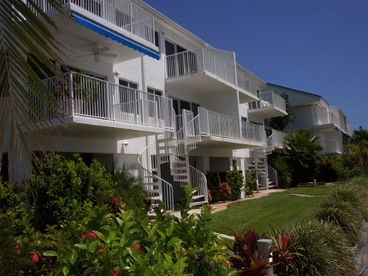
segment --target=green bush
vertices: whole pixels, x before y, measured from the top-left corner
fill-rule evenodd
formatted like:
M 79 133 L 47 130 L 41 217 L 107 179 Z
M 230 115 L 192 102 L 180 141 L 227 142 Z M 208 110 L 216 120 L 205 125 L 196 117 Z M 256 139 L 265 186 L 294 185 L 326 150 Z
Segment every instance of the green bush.
M 30 180 L 30 187 L 34 196 L 33 200 L 34 222 L 37 227 L 41 229 L 45 229 L 47 225 L 56 225 L 61 223 L 67 218 L 69 209 L 68 206 L 71 202 L 76 201 L 81 204 L 86 201 L 90 201 L 96 204 L 100 201 L 105 201 L 111 196 L 113 187 L 113 182 L 111 178 L 107 173 L 105 167 L 101 164 L 94 160 L 90 166 L 87 166 L 78 155 L 74 155 L 72 159 L 68 159 L 60 155 L 47 154 L 43 157 L 36 160 L 37 173 L 33 174 Z
M 231 200 L 235 200 L 240 199 L 241 193 L 241 189 L 244 183 L 244 177 L 241 170 L 228 170 L 226 173 L 226 178 L 228 183 L 230 187 L 232 192 L 229 199 Z
M 117 172 L 113 175 L 114 187 L 114 195 L 118 196 L 117 201 L 121 198 L 122 203 L 118 202 L 115 205 L 123 204 L 129 209 L 134 209 L 138 213 L 145 215 L 150 204 L 146 199 L 147 197 L 146 193 L 143 188 L 143 187 L 136 177 L 132 176 L 122 170 L 121 172 Z M 110 205 L 114 208 L 114 202 L 110 201 Z
M 226 258 L 226 248 L 221 241 L 208 227 L 211 211 L 205 207 L 199 216 L 188 214 L 191 192 L 187 191 L 185 206 L 182 212 L 182 219 L 176 218 L 170 214 L 161 211 L 161 207 L 156 208 L 156 220 L 149 220 L 147 215 L 143 216 L 142 209 L 145 202 L 141 200 L 142 190 L 137 188 L 135 180 L 124 174 L 114 175 L 114 182 L 110 182 L 112 177 L 103 172 L 98 163 L 86 168 L 81 161 L 72 161 L 59 157 L 56 161 L 48 160 L 33 179 L 33 184 L 44 184 L 38 199 L 45 198 L 45 207 L 51 206 L 50 212 L 58 211 L 55 225 L 31 224 L 32 215 L 40 216 L 40 213 L 28 212 L 23 201 L 24 193 L 12 185 L 0 183 L 0 201 L 2 205 L 0 209 L 0 275 L 147 275 L 228 275 L 230 271 Z M 63 195 L 60 190 L 49 186 L 49 179 L 54 183 L 59 183 L 64 189 L 71 188 L 70 194 L 66 189 Z M 67 204 L 62 207 L 56 199 L 57 194 Z M 136 193 L 134 199 L 128 199 L 129 192 Z M 89 195 L 81 195 L 81 190 L 88 191 Z M 94 173 L 97 175 L 95 181 L 91 179 Z M 100 187 L 96 181 L 103 181 Z M 41 202 L 33 201 L 40 206 Z M 105 200 L 106 195 L 112 196 Z M 70 185 L 65 181 L 70 180 Z
M 207 172 L 206 176 L 207 178 L 207 185 L 212 197 L 212 202 L 216 202 L 221 200 L 221 194 L 219 190 L 219 186 L 221 183 L 221 179 L 218 173 L 214 172 Z
M 277 239 L 278 235 L 282 233 L 288 233 L 290 244 L 289 250 L 293 253 L 294 257 L 293 265 L 288 267 L 288 275 L 342 275 L 353 275 L 356 269 L 353 260 L 353 253 L 349 243 L 346 240 L 344 233 L 338 228 L 330 224 L 311 220 L 307 222 L 297 224 L 286 229 L 280 230 L 276 230 L 273 235 L 273 239 Z M 286 269 L 281 265 L 276 265 L 273 271 L 277 274 L 282 273 Z
M 362 170 L 359 167 L 356 161 L 349 155 L 337 156 L 332 155 L 328 156 L 324 156 L 320 164 L 319 171 L 317 177 L 318 181 L 329 182 L 333 182 L 337 180 L 345 180 L 362 174 Z
M 292 173 L 289 167 L 287 162 L 283 159 L 285 158 L 277 157 L 278 158 L 274 159 L 272 164 L 273 168 L 277 171 L 278 179 L 278 187 L 281 188 L 290 188 Z
M 228 182 L 231 189 L 230 201 L 231 200 L 236 200 L 240 198 L 241 190 L 242 186 L 243 188 L 244 181 L 244 177 L 242 171 L 238 170 L 229 170 L 226 172 L 226 176 L 227 182 Z
M 255 192 L 257 189 L 257 175 L 255 171 L 256 170 L 248 170 L 246 174 L 245 181 L 245 191 L 246 195 L 252 195 L 254 190 Z
M 367 215 L 367 207 L 365 202 L 363 202 L 360 192 L 355 186 L 350 186 L 344 185 L 333 190 L 329 198 L 322 202 L 314 214 L 315 218 L 320 221 L 327 222 L 341 228 L 346 235 L 347 240 L 352 244 L 356 244 L 359 240 L 362 226 L 362 222 Z

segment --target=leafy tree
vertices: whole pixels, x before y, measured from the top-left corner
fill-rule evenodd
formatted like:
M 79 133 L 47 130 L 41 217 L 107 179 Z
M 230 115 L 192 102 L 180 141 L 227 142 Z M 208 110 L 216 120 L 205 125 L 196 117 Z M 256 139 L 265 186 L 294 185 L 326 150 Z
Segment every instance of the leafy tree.
M 312 137 L 310 133 L 303 131 L 299 132 L 291 133 L 285 138 L 284 145 L 285 145 L 284 149 L 285 159 L 289 166 L 292 171 L 292 180 L 294 184 L 306 181 L 309 181 L 315 177 L 318 171 L 319 163 L 321 159 L 322 153 L 322 147 L 315 143 L 317 137 Z
M 288 114 L 289 115 L 277 117 L 269 119 L 267 125 L 268 125 L 272 128 L 281 131 L 283 131 L 290 121 L 291 122 L 293 119 L 293 109 L 291 105 L 290 104 L 288 95 L 285 93 L 281 93 L 283 94 L 279 95 L 285 99 L 286 109 L 286 111 Z
M 358 163 L 360 167 L 364 172 L 368 173 L 368 131 L 364 129 L 360 126 L 359 129 L 354 131 L 353 138 L 352 136 L 351 142 L 349 145 L 350 150 L 353 157 Z
M 9 160 L 18 161 L 18 170 L 26 170 L 30 169 L 21 160 L 31 153 L 31 143 L 45 147 L 48 143 L 45 134 L 37 131 L 40 127 L 39 121 L 43 122 L 44 129 L 51 125 L 43 113 L 36 107 L 47 106 L 52 108 L 51 112 L 58 118 L 57 104 L 49 104 L 56 101 L 43 85 L 41 80 L 52 75 L 59 75 L 60 72 L 56 65 L 58 60 L 58 45 L 54 37 L 57 28 L 48 15 L 39 8 L 37 0 L 1 0 L 0 5 L 0 59 L 1 63 L 0 74 L 0 160 L 5 146 L 5 141 L 9 139 Z M 45 0 L 49 5 L 61 11 L 57 0 Z M 33 120 L 30 115 L 30 109 L 34 109 L 37 119 Z M 37 100 L 37 105 L 30 105 Z M 10 170 L 14 166 L 9 166 Z

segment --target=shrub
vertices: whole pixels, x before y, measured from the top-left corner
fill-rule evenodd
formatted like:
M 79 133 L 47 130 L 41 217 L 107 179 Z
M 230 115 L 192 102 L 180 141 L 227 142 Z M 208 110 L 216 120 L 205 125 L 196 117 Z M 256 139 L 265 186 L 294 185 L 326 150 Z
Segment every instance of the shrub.
M 107 201 L 96 204 L 94 194 L 83 201 L 77 196 L 69 200 L 66 207 L 68 211 L 60 209 L 61 214 L 67 214 L 67 219 L 63 220 L 61 224 L 34 229 L 28 224 L 31 214 L 27 213 L 25 207 L 18 211 L 20 215 L 11 220 L 7 213 L 12 211 L 14 206 L 0 209 L 0 275 L 7 275 L 114 275 L 182 275 L 186 274 L 199 275 L 228 275 L 230 271 L 226 258 L 226 249 L 219 238 L 207 227 L 210 219 L 210 212 L 209 208 L 204 208 L 199 216 L 191 215 L 187 212 L 191 199 L 191 192 L 186 190 L 186 202 L 180 220 L 164 212 L 157 208 L 156 219 L 151 221 L 145 216 L 138 215 L 139 209 L 130 209 L 123 199 L 115 195 Z M 15 189 L 10 185 L 0 185 L 0 201 L 6 197 L 13 198 L 24 198 L 24 193 Z M 116 193 L 122 195 L 131 188 L 125 189 L 135 181 L 125 183 L 124 177 L 120 175 L 116 183 L 120 181 L 124 188 Z M 18 232 L 13 224 L 18 224 L 21 220 L 25 220 L 23 231 Z M 73 191 L 74 195 L 79 193 Z
M 76 201 L 81 204 L 86 201 L 90 201 L 96 204 L 100 201 L 104 201 L 111 197 L 113 186 L 113 182 L 111 178 L 107 173 L 103 165 L 94 160 L 90 166 L 87 166 L 78 155 L 74 155 L 72 159 L 67 159 L 59 155 L 48 154 L 41 158 L 36 160 L 37 173 L 33 174 L 30 180 L 30 186 L 34 196 L 33 200 L 34 212 L 34 222 L 37 227 L 41 229 L 45 229 L 47 225 L 55 225 L 59 224 L 67 218 L 69 209 L 68 206 L 71 202 Z
M 279 157 L 277 157 L 277 158 L 273 160 L 273 166 L 276 171 L 277 171 L 278 179 L 278 186 L 281 188 L 288 188 L 290 187 L 292 174 L 290 169 L 287 163 L 283 158 Z
M 244 177 L 241 170 L 228 170 L 226 174 L 227 181 L 230 187 L 232 192 L 229 198 L 231 200 L 235 200 L 240 199 L 241 191 L 241 189 L 244 183 Z
M 232 191 L 231 187 L 230 186 L 227 182 L 224 182 L 220 184 L 218 188 L 220 195 L 220 199 L 224 201 L 229 200 L 231 199 Z
M 353 260 L 353 255 L 352 250 L 344 235 L 340 229 L 330 224 L 311 220 L 303 223 L 300 223 L 283 230 L 276 230 L 273 235 L 273 239 L 277 239 L 278 235 L 282 233 L 288 233 L 290 241 L 290 246 L 289 250 L 294 253 L 294 265 L 288 267 L 288 275 L 353 275 L 356 269 Z M 287 268 L 281 264 L 274 267 L 275 274 L 283 273 Z
M 111 199 L 115 199 L 115 206 L 119 207 L 119 202 L 121 200 L 120 205 L 123 204 L 129 209 L 133 209 L 142 214 L 145 215 L 150 204 L 146 199 L 147 197 L 142 185 L 140 183 L 136 177 L 132 176 L 125 172 L 121 171 L 122 172 L 117 172 L 113 175 L 114 185 L 114 195 L 116 196 Z
M 208 188 L 211 192 L 212 200 L 212 202 L 216 202 L 221 200 L 221 196 L 220 192 L 218 188 L 221 183 L 221 179 L 218 173 L 214 172 L 207 172 L 206 176 L 207 178 L 207 182 Z
M 237 268 L 238 275 L 252 275 L 257 276 L 266 275 L 267 271 L 272 265 L 266 261 L 269 256 L 272 248 L 269 248 L 263 252 L 259 252 L 257 249 L 257 242 L 259 237 L 255 230 L 250 229 L 246 231 L 239 235 L 234 232 L 234 242 L 231 255 L 229 259 L 233 267 Z
M 246 174 L 245 183 L 245 191 L 246 195 L 252 195 L 254 190 L 255 192 L 257 189 L 257 175 L 255 171 L 256 170 L 248 170 Z
M 346 186 L 344 185 L 333 190 L 330 196 L 327 200 L 323 201 L 314 214 L 315 218 L 320 221 L 327 222 L 341 228 L 346 235 L 347 240 L 354 245 L 359 240 L 363 221 L 367 214 L 366 207 L 360 196 L 360 191 L 353 186 Z

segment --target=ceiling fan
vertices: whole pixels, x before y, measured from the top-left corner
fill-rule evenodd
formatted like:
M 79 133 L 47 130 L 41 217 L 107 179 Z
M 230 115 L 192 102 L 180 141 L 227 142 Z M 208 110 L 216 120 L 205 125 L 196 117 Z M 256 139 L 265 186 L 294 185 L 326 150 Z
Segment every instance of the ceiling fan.
M 77 56 L 77 58 L 89 56 L 93 56 L 94 58 L 94 60 L 97 64 L 100 60 L 101 55 L 103 57 L 117 58 L 116 57 L 118 56 L 115 54 L 107 52 L 111 49 L 109 47 L 105 46 L 103 47 L 95 46 L 91 49 L 91 53 L 89 54 L 88 54 Z

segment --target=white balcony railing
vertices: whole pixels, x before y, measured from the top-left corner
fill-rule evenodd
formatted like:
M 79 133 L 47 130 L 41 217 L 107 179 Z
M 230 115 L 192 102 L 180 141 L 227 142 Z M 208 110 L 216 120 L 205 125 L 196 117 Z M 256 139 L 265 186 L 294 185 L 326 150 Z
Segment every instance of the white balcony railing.
M 258 101 L 250 102 L 248 106 L 249 106 L 249 110 L 256 110 L 268 107 L 273 107 L 278 109 L 284 112 L 286 112 L 286 103 L 284 98 L 272 91 L 268 91 L 266 92 L 262 92 L 260 95 L 260 100 Z
M 200 130 L 202 135 L 208 136 L 212 136 L 231 139 L 240 140 L 239 123 L 238 118 L 212 111 L 206 109 L 199 106 L 198 110 L 200 117 Z
M 265 142 L 266 140 L 266 134 L 265 129 L 263 125 L 260 125 L 249 122 L 243 122 L 242 120 L 242 139 L 245 140 L 250 140 L 260 142 Z
M 237 83 L 239 88 L 248 92 L 254 95 L 255 96 L 257 96 L 257 82 L 255 78 L 248 72 L 238 66 L 237 71 Z
M 128 0 L 58 0 L 63 5 L 70 5 L 71 8 L 75 7 L 80 8 L 93 15 L 98 17 L 123 29 L 155 45 L 155 32 L 154 17 L 139 6 Z M 46 0 L 37 0 L 39 7 L 45 12 L 49 11 L 53 8 Z
M 194 51 L 187 51 L 166 56 L 167 78 L 173 78 L 190 74 L 195 73 L 206 71 L 211 73 L 220 79 L 229 83 L 235 86 L 236 85 L 235 76 L 235 68 L 234 64 L 229 62 L 223 57 L 214 49 L 205 48 L 201 48 Z
M 282 148 L 284 143 L 285 138 L 287 135 L 287 133 L 273 129 L 272 128 L 271 141 L 271 145 L 267 145 L 270 146 L 280 148 Z
M 334 107 L 330 107 L 329 110 L 329 116 L 330 122 L 339 128 L 346 133 L 348 133 L 348 129 L 346 119 L 342 111 L 338 108 Z
M 175 113 L 173 109 L 172 100 L 167 98 L 136 90 L 110 82 L 74 72 L 64 74 L 62 78 L 55 77 L 44 80 L 44 84 L 50 94 L 53 98 L 50 104 L 55 104 L 59 106 L 58 111 L 63 116 L 68 116 L 72 115 L 119 122 L 131 124 L 149 126 L 159 128 L 164 128 L 173 129 L 175 125 Z M 53 106 L 43 105 L 44 101 L 40 101 L 35 98 L 31 101 L 31 114 L 35 120 L 50 119 L 54 119 L 55 114 Z

